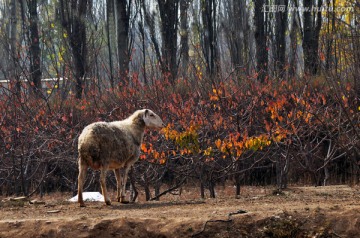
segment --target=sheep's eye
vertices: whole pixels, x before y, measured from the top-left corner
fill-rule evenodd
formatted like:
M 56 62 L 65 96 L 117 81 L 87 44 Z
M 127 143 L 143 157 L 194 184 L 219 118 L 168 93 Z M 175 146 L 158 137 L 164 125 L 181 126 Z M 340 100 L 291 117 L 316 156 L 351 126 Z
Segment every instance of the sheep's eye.
M 155 115 L 154 114 L 150 114 L 150 117 L 155 117 Z

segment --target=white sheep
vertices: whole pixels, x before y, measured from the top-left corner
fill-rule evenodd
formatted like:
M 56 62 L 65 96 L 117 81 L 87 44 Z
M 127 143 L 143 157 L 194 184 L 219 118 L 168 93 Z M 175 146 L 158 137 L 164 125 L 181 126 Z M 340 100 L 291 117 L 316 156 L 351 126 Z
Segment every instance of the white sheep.
M 125 191 L 128 171 L 134 163 L 138 160 L 140 153 L 140 146 L 143 140 L 144 130 L 147 128 L 163 128 L 164 124 L 160 117 L 152 111 L 147 108 L 142 110 L 138 110 L 125 120 L 110 122 L 95 122 L 85 127 L 79 137 L 78 144 L 78 151 L 79 155 L 78 160 L 79 167 L 78 186 L 78 201 L 81 207 L 85 206 L 83 199 L 82 193 L 88 167 L 101 171 L 100 180 L 102 192 L 106 205 L 112 205 L 107 193 L 106 184 L 106 174 L 107 170 L 113 170 L 115 174 L 117 183 L 117 202 L 126 203 L 125 198 Z

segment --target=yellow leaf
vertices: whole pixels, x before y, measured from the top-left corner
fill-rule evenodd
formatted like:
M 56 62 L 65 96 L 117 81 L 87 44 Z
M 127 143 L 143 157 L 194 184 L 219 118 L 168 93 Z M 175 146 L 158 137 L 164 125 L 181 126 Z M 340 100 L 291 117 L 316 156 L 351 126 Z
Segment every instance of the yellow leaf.
M 345 16 L 345 21 L 347 24 L 351 24 L 351 14 L 349 13 L 348 12 Z
M 204 155 L 208 156 L 211 155 L 212 149 L 212 147 L 210 147 L 205 150 L 204 151 Z

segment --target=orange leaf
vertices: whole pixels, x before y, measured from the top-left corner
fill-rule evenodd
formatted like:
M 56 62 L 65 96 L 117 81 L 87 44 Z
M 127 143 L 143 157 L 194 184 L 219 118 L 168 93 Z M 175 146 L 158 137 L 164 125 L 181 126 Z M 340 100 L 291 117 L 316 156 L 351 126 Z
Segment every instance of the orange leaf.
M 147 149 L 145 144 L 143 144 L 145 143 L 141 144 L 141 150 L 145 153 L 147 153 L 148 150 Z
M 215 141 L 215 144 L 218 149 L 220 149 L 221 145 L 221 140 L 219 139 Z

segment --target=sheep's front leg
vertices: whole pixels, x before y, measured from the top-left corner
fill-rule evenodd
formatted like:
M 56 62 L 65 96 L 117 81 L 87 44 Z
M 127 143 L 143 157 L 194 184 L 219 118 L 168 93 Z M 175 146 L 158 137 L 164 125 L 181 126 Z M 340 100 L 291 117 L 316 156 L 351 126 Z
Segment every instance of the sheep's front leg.
M 86 165 L 82 165 L 80 161 L 79 162 L 79 167 L 78 184 L 78 202 L 80 205 L 80 207 L 85 207 L 85 204 L 83 200 L 83 187 L 86 177 L 87 167 Z
M 111 202 L 109 198 L 108 197 L 106 186 L 106 171 L 108 171 L 104 168 L 102 169 L 101 170 L 100 177 L 100 181 L 103 197 L 104 195 L 104 200 L 106 204 L 107 205 L 111 205 Z

